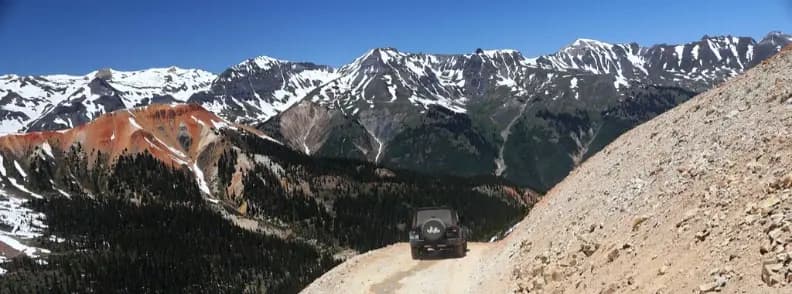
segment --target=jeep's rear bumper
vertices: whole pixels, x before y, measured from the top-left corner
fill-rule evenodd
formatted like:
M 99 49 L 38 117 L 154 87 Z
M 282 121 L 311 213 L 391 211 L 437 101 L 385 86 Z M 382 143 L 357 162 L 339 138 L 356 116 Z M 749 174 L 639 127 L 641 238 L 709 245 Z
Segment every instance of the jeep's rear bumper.
M 417 239 L 419 240 L 410 240 L 411 247 L 424 248 L 441 249 L 445 249 L 454 247 L 462 245 L 465 241 L 461 238 L 446 238 L 448 239 L 443 239 L 436 241 L 428 241 Z

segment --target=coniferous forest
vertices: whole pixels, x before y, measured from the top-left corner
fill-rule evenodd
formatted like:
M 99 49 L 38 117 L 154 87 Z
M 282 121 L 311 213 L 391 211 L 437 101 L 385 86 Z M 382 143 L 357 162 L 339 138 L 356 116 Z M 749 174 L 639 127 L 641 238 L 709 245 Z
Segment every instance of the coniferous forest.
M 24 161 L 36 176 L 26 178 L 25 185 L 48 197 L 29 201 L 30 208 L 44 214 L 46 227 L 34 246 L 52 251 L 41 258 L 17 257 L 2 265 L 8 272 L 0 278 L 0 293 L 264 293 L 294 293 L 340 262 L 333 255 L 347 249 L 363 252 L 407 239 L 410 214 L 414 208 L 424 206 L 449 206 L 458 209 L 464 224 L 473 230 L 473 240 L 484 241 L 508 228 L 522 217 L 529 207 L 521 198 L 520 190 L 503 197 L 511 186 L 495 178 L 465 178 L 425 175 L 399 170 L 391 170 L 364 162 L 309 157 L 246 132 L 225 131 L 221 142 L 212 147 L 217 155 L 211 164 L 216 170 L 212 184 L 219 202 L 207 200 L 199 188 L 193 172 L 186 166 L 167 165 L 147 152 L 124 155 L 112 160 L 100 151 L 86 151 L 78 144 L 65 151 L 56 151 L 56 160 L 48 161 L 36 156 Z M 241 161 L 248 165 L 240 180 L 241 189 L 233 191 L 224 188 L 233 184 L 235 173 L 242 172 Z M 257 221 L 259 229 L 242 228 L 234 223 L 234 217 Z M 69 198 L 55 192 L 51 183 L 68 191 Z M 11 170 L 10 162 L 6 160 L 4 168 Z
M 300 242 L 287 241 L 242 229 L 232 224 L 202 199 L 194 181 L 181 171 L 174 171 L 147 154 L 120 158 L 110 178 L 108 192 L 102 195 L 83 195 L 67 197 L 53 197 L 32 202 L 32 207 L 46 215 L 47 233 L 39 239 L 41 247 L 51 250 L 44 262 L 21 256 L 4 265 L 9 270 L 0 280 L 0 293 L 227 293 L 296 292 L 313 279 L 337 263 L 314 247 Z M 149 195 L 139 201 L 131 201 L 125 196 L 134 194 Z

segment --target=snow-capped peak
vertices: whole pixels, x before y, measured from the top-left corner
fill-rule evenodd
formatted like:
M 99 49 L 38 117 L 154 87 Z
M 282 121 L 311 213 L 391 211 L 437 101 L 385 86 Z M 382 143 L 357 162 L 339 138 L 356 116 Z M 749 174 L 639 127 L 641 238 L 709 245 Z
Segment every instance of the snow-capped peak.
M 244 60 L 230 68 L 233 70 L 238 71 L 243 70 L 241 71 L 259 70 L 266 71 L 283 64 L 287 64 L 292 63 L 289 61 L 275 58 L 268 56 L 263 55 Z
M 267 70 L 271 68 L 276 65 L 283 63 L 287 63 L 288 61 L 278 59 L 267 56 L 262 55 L 245 61 L 238 65 L 248 65 L 252 64 L 262 70 Z
M 775 44 L 777 43 L 785 45 L 786 44 L 792 42 L 792 35 L 788 34 L 778 31 L 774 31 L 769 33 L 761 40 L 761 42 L 766 43 L 771 43 Z
M 362 56 L 356 59 L 353 63 L 376 62 L 386 64 L 399 60 L 402 56 L 403 57 L 407 55 L 391 47 L 383 47 L 381 48 L 375 48 L 368 51 Z
M 493 49 L 483 50 L 479 49 L 481 50 L 476 50 L 475 54 L 482 55 L 492 58 L 501 55 L 508 55 L 521 54 L 518 50 L 512 49 Z
M 584 38 L 581 38 L 577 39 L 566 48 L 573 47 L 604 47 L 609 48 L 613 46 L 613 44 L 608 43 L 597 40 Z
M 207 89 L 216 77 L 215 74 L 203 70 L 195 69 L 185 69 L 174 66 L 162 68 L 155 68 L 133 71 L 120 71 L 112 69 L 101 70 L 90 73 L 88 77 L 95 77 L 104 79 L 127 98 L 136 103 L 143 99 L 158 96 L 170 95 L 177 100 L 184 101 L 190 97 L 193 93 Z

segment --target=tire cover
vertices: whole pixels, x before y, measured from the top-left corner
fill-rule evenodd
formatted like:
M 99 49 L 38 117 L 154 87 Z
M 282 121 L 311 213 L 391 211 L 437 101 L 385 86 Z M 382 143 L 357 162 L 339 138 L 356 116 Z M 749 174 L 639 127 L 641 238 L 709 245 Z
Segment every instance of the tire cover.
M 421 234 L 424 240 L 435 241 L 439 240 L 443 237 L 445 233 L 445 228 L 446 230 L 444 223 L 439 219 L 433 218 L 428 220 L 422 225 L 421 230 Z

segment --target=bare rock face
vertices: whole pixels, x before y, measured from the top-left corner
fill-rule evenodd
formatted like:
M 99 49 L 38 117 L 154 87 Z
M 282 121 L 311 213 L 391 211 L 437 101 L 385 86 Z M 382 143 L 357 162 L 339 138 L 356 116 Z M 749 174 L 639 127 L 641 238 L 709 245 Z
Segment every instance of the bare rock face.
M 381 147 L 375 139 L 363 126 L 348 118 L 340 111 L 326 108 L 305 100 L 288 109 L 279 116 L 258 125 L 257 128 L 261 129 L 274 137 L 283 141 L 292 148 L 308 155 L 324 157 L 339 157 L 370 161 L 376 160 Z
M 332 118 L 331 112 L 325 109 L 320 108 L 310 103 L 301 103 L 296 106 L 294 110 L 284 115 L 281 126 L 281 132 L 291 145 L 297 150 L 301 150 L 309 155 L 319 149 L 324 143 L 330 133 L 326 129 L 329 125 Z
M 106 80 L 112 80 L 112 71 L 109 69 L 105 68 L 97 71 L 94 77 L 94 78 Z

